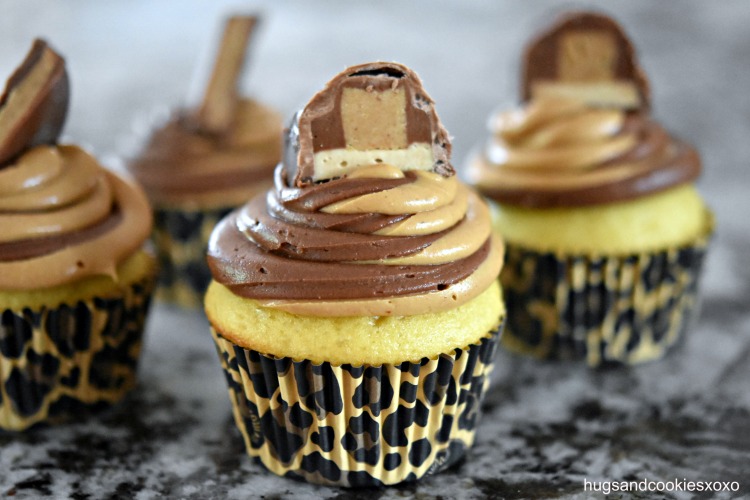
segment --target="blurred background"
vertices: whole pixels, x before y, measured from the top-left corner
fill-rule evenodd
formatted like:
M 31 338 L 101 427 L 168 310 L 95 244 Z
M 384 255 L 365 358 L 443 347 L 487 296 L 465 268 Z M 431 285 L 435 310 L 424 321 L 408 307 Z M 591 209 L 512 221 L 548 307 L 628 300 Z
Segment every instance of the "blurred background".
M 151 115 L 195 102 L 205 86 L 225 15 L 237 12 L 260 13 L 264 19 L 255 37 L 243 83 L 244 92 L 276 107 L 287 119 L 334 75 L 349 65 L 375 60 L 402 61 L 420 74 L 454 143 L 454 165 L 459 168 L 471 149 L 486 137 L 486 120 L 494 108 L 511 106 L 518 101 L 520 54 L 531 34 L 563 10 L 595 6 L 620 21 L 635 44 L 652 88 L 653 115 L 667 128 L 698 147 L 705 162 L 699 188 L 717 215 L 718 229 L 705 269 L 703 314 L 690 335 L 685 349 L 661 362 L 626 371 L 603 373 L 501 356 L 485 409 L 483 436 L 475 445 L 468 465 L 427 482 L 378 493 L 372 498 L 436 497 L 462 487 L 470 498 L 484 498 L 501 490 L 510 497 L 581 497 L 581 478 L 666 477 L 747 481 L 750 426 L 750 364 L 750 226 L 750 3 L 746 0 L 604 0 L 572 3 L 549 0 L 389 0 L 357 2 L 339 0 L 235 1 L 183 0 L 0 0 L 0 79 L 4 80 L 24 57 L 34 37 L 43 36 L 66 57 L 72 84 L 72 103 L 63 138 L 86 146 L 116 169 L 136 130 Z M 58 435 L 60 443 L 14 442 L 3 448 L 4 473 L 0 473 L 0 494 L 21 484 L 38 493 L 28 478 L 47 477 L 59 493 L 71 485 L 102 483 L 103 492 L 144 488 L 158 495 L 204 498 L 209 494 L 246 497 L 252 482 L 253 494 L 274 494 L 282 488 L 312 497 L 346 497 L 337 490 L 304 488 L 302 484 L 277 480 L 242 458 L 242 449 L 232 444 L 225 390 L 202 317 L 177 314 L 163 307 L 154 308 L 136 400 L 146 404 L 114 427 L 93 425 Z M 77 450 L 97 436 L 115 439 L 97 465 Z M 60 445 L 65 451 L 58 467 L 49 473 L 49 458 Z M 150 429 L 165 435 L 155 445 Z M 139 470 L 138 484 L 129 470 Z
M 454 140 L 453 164 L 459 168 L 473 146 L 485 137 L 487 117 L 494 108 L 511 106 L 518 100 L 520 56 L 532 33 L 563 10 L 595 7 L 617 18 L 635 42 L 642 65 L 651 82 L 653 115 L 677 135 L 697 145 L 704 158 L 704 172 L 698 186 L 718 215 L 720 242 L 731 230 L 746 231 L 743 214 L 750 213 L 750 95 L 750 5 L 746 0 L 698 1 L 603 0 L 595 3 L 515 0 L 431 0 L 348 2 L 337 0 L 237 1 L 179 0 L 69 0 L 0 0 L 0 78 L 5 79 L 22 59 L 35 36 L 43 36 L 66 57 L 72 83 L 72 103 L 63 138 L 89 147 L 110 166 L 117 167 L 117 158 L 128 152 L 136 127 L 154 114 L 197 101 L 206 84 L 225 15 L 236 12 L 254 12 L 264 16 L 252 46 L 243 81 L 244 92 L 275 106 L 287 119 L 334 75 L 349 65 L 375 60 L 394 60 L 416 69 L 437 105 L 438 112 Z M 738 290 L 726 288 L 727 277 L 716 271 L 705 280 L 724 294 L 735 296 Z M 713 260 L 725 258 L 721 247 L 709 256 Z
M 254 41 L 244 82 L 245 91 L 271 104 L 288 117 L 334 74 L 350 65 L 377 59 L 403 62 L 420 73 L 455 144 L 454 164 L 460 164 L 473 144 L 484 136 L 486 119 L 492 108 L 514 104 L 518 95 L 518 71 L 521 51 L 529 36 L 558 11 L 592 6 L 582 2 L 507 0 L 500 2 L 492 0 L 432 0 L 349 2 L 335 0 L 239 1 L 91 0 L 0 0 L 0 77 L 5 78 L 22 59 L 35 36 L 43 36 L 67 58 L 73 89 L 72 106 L 66 131 L 68 139 L 89 144 L 101 155 L 116 152 L 138 118 L 156 108 L 183 105 L 195 99 L 204 87 L 224 14 L 235 12 L 257 12 L 265 17 Z M 609 0 L 595 2 L 596 7 L 615 16 L 634 40 L 644 68 L 652 84 L 654 114 L 674 132 L 697 144 L 705 157 L 704 183 L 710 185 L 728 176 L 743 177 L 750 154 L 750 29 L 750 6 L 746 0 L 690 1 Z

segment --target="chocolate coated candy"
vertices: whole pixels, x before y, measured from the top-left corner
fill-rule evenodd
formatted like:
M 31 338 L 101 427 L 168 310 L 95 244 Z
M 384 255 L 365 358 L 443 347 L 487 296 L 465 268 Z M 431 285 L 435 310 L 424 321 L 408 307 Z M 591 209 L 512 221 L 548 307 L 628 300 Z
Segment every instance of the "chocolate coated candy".
M 316 182 L 340 177 L 360 166 L 387 162 L 404 170 L 414 169 L 431 170 L 446 176 L 454 175 L 450 161 L 450 140 L 435 111 L 432 99 L 428 96 L 416 74 L 405 66 L 394 63 L 376 62 L 349 68 L 332 79 L 323 90 L 316 94 L 302 111 L 296 115 L 288 133 L 285 157 L 285 166 L 289 183 L 298 187 L 304 187 Z
M 533 97 L 550 96 L 577 98 L 594 105 L 631 109 L 649 106 L 649 89 L 647 80 L 638 64 L 633 46 L 621 27 L 612 19 L 604 15 L 588 12 L 566 14 L 527 45 L 524 61 L 522 88 L 523 100 L 529 100 Z
M 36 39 L 24 61 L 8 80 L 4 91 L 0 99 L 0 166 L 24 150 L 40 144 L 54 144 L 57 140 L 66 118 L 69 96 L 69 84 L 64 59 L 48 46 L 44 40 Z
M 204 95 L 202 103 L 196 117 L 197 125 L 201 130 L 214 133 L 221 133 L 227 130 L 231 125 L 238 100 L 237 91 L 238 79 L 244 63 L 249 39 L 259 19 L 254 16 L 233 16 L 226 21 L 221 45 L 215 61 L 214 69 Z

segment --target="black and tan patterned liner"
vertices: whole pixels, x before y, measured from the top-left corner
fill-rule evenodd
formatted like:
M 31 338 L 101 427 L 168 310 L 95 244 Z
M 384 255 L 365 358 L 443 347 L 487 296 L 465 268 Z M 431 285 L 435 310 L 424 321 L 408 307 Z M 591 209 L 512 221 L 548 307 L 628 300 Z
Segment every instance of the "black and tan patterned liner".
M 318 364 L 305 360 L 279 359 L 237 346 L 212 330 L 229 388 L 235 421 L 243 436 L 248 454 L 274 473 L 315 483 L 353 487 L 376 486 L 412 481 L 447 468 L 456 462 L 473 443 L 482 400 L 487 388 L 494 355 L 502 326 L 478 344 L 417 363 L 405 362 L 398 365 L 362 366 Z
M 202 308 L 204 294 L 212 278 L 206 262 L 207 244 L 211 233 L 215 226 L 232 208 L 226 207 L 210 210 L 186 210 L 175 208 L 162 207 L 155 209 L 153 239 L 156 249 L 160 271 L 156 296 L 158 300 L 174 304 L 187 309 Z
M 661 358 L 681 337 L 697 314 L 699 280 L 713 225 L 711 220 L 706 234 L 691 244 L 654 253 L 643 253 L 624 256 L 604 256 L 568 255 L 552 252 L 542 253 L 507 243 L 506 260 L 501 276 L 508 318 L 502 345 L 512 351 L 546 359 L 579 359 L 594 367 L 611 364 L 636 364 Z
M 154 283 L 153 277 L 128 286 L 122 296 L 114 298 L 94 297 L 71 305 L 63 304 L 54 309 L 44 308 L 3 309 L 0 318 L 0 430 L 21 431 L 38 425 L 58 423 L 102 410 L 119 401 L 135 385 L 137 363 L 141 347 L 142 333 Z

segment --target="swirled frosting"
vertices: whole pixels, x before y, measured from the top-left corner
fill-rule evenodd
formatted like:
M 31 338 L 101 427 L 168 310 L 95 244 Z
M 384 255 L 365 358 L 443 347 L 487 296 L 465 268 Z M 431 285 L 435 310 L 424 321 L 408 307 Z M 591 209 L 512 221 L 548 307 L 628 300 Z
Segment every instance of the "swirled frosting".
M 252 99 L 239 100 L 231 127 L 222 133 L 210 133 L 200 128 L 189 112 L 178 113 L 154 132 L 139 155 L 129 163 L 129 168 L 146 190 L 150 198 L 157 204 L 181 204 L 192 203 L 202 207 L 235 205 L 242 202 L 259 189 L 263 190 L 272 184 L 273 170 L 281 155 L 280 133 L 282 129 L 280 114 Z
M 292 187 L 282 165 L 277 167 L 275 187 L 232 213 L 217 226 L 209 243 L 208 260 L 214 279 L 238 295 L 258 300 L 263 305 L 301 314 L 318 315 L 407 315 L 438 311 L 458 306 L 483 292 L 498 275 L 502 261 L 503 246 L 499 239 L 491 235 L 488 209 L 476 194 L 455 178 L 424 171 L 404 171 L 390 165 L 380 164 L 360 168 L 340 178 L 304 188 Z
M 149 235 L 151 228 L 151 212 L 145 196 L 140 189 L 102 168 L 92 156 L 76 146 L 58 145 L 35 146 L 0 168 L 0 290 L 32 290 L 66 284 L 88 276 L 107 275 L 117 279 L 117 265 L 138 250 Z
M 295 117 L 287 133 L 284 160 L 277 166 L 273 188 L 236 210 L 218 224 L 209 240 L 208 261 L 214 280 L 238 296 L 256 300 L 261 305 L 303 315 L 334 316 L 398 316 L 422 314 L 454 308 L 481 294 L 494 282 L 502 265 L 503 247 L 498 237 L 491 234 L 489 210 L 476 193 L 458 181 L 450 164 L 450 141 L 416 73 L 397 63 L 377 62 L 351 67 L 334 77 Z
M 468 181 L 497 202 L 531 207 L 586 206 L 632 199 L 692 181 L 699 175 L 701 167 L 699 156 L 691 146 L 673 137 L 644 112 L 594 107 L 577 100 L 556 97 L 534 98 L 523 108 L 497 114 L 490 121 L 491 136 L 482 151 L 470 161 L 465 172 Z

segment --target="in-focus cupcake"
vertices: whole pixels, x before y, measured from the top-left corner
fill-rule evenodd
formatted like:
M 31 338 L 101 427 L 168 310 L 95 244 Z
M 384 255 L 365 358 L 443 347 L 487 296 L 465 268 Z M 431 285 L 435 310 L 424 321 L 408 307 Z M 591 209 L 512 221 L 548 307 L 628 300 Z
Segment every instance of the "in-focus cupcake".
M 458 181 L 450 163 L 450 140 L 416 74 L 396 63 L 373 63 L 352 67 L 339 74 L 296 115 L 288 133 L 284 162 L 276 168 L 275 187 L 230 214 L 213 231 L 207 256 L 214 280 L 206 293 L 206 311 L 226 375 L 234 416 L 250 455 L 277 474 L 325 484 L 367 486 L 414 480 L 453 465 L 473 442 L 476 424 L 504 314 L 497 276 L 502 265 L 503 243 L 491 230 L 489 210 L 476 193 Z
M 23 430 L 42 423 L 55 423 L 112 405 L 134 386 L 144 322 L 155 277 L 155 258 L 141 249 L 151 230 L 151 211 L 142 190 L 101 167 L 93 157 L 79 147 L 56 143 L 68 109 L 69 87 L 64 60 L 43 41 L 37 40 L 23 63 L 9 79 L 0 101 L 0 378 L 0 430 Z
M 507 242 L 506 262 L 501 277 L 508 309 L 507 331 L 503 343 L 510 349 L 544 358 L 579 358 L 594 366 L 611 362 L 633 364 L 660 358 L 679 339 L 695 314 L 700 271 L 713 225 L 712 216 L 693 185 L 702 167 L 695 148 L 670 134 L 650 116 L 648 87 L 631 45 L 621 28 L 607 16 L 590 13 L 569 14 L 535 39 L 527 48 L 523 78 L 523 104 L 519 109 L 498 113 L 490 119 L 491 138 L 469 161 L 465 173 L 468 180 L 493 201 L 493 224 Z
M 160 266 L 158 298 L 187 308 L 200 307 L 210 276 L 205 260 L 206 246 L 211 230 L 223 216 L 258 192 L 265 191 L 272 184 L 273 170 L 281 155 L 281 117 L 277 112 L 253 99 L 238 97 L 238 83 L 248 43 L 257 21 L 253 16 L 236 16 L 228 19 L 213 71 L 201 104 L 194 108 L 178 110 L 153 132 L 138 155 L 129 164 L 130 170 L 144 187 L 154 208 L 155 227 L 153 236 Z

